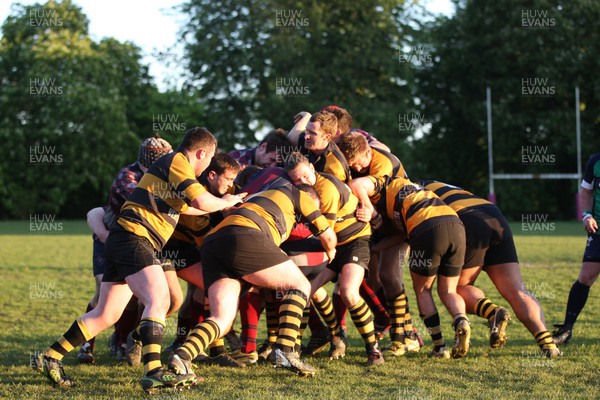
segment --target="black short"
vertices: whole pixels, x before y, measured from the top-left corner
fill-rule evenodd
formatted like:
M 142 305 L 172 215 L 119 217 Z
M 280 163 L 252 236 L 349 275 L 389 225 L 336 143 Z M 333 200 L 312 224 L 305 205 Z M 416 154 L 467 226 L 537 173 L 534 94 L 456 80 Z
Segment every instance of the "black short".
M 465 231 L 462 223 L 458 222 L 445 222 L 434 226 L 409 240 L 410 246 L 409 264 L 410 271 L 422 276 L 432 276 L 439 275 L 449 277 L 454 277 L 459 276 L 464 262 L 465 250 Z
M 588 234 L 588 238 L 583 257 L 583 262 L 600 262 L 600 235 L 594 234 Z
M 103 278 L 103 282 L 123 282 L 127 276 L 131 275 L 140 271 L 144 268 L 151 265 L 161 265 L 152 246 L 148 240 L 125 230 L 117 230 L 113 229 L 106 240 L 105 245 L 106 268 Z
M 201 255 L 204 283 L 206 292 L 212 283 L 223 278 L 241 279 L 243 276 L 275 266 L 289 260 L 288 256 L 263 232 L 249 227 L 227 226 L 206 238 L 202 247 Z
M 315 279 L 327 266 L 329 261 L 325 261 L 315 266 L 299 266 L 300 271 L 304 274 L 309 281 L 311 281 Z
M 466 235 L 466 247 L 464 269 L 478 267 L 482 267 L 510 263 L 518 263 L 518 258 L 511 230 L 507 220 L 502 214 L 499 209 L 494 206 L 484 206 L 480 207 L 467 209 L 459 213 L 459 217 L 464 224 Z
M 104 273 L 106 269 L 106 261 L 104 253 L 105 253 L 104 248 L 104 244 L 98 239 L 96 235 L 93 235 L 93 275 L 96 276 Z
M 382 225 L 377 229 L 372 231 L 371 240 L 372 244 L 376 244 L 380 242 L 388 236 L 391 235 L 398 235 L 399 233 L 398 229 L 394 225 L 393 221 L 382 215 Z
M 201 261 L 201 255 L 199 249 L 192 243 L 170 238 L 163 248 L 158 254 L 158 256 L 162 263 L 163 270 L 168 271 L 180 271 Z
M 342 271 L 343 266 L 350 263 L 356 264 L 368 271 L 368 266 L 370 258 L 370 236 L 366 236 L 355 239 L 348 243 L 341 245 L 336 248 L 336 255 L 333 261 L 326 266 L 338 274 Z

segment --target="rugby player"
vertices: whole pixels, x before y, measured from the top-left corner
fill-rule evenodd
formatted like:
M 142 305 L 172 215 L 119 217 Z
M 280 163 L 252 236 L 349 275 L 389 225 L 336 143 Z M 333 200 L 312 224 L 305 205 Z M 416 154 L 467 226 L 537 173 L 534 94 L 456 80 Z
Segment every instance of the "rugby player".
M 288 138 L 293 145 L 299 147 L 301 152 L 305 155 L 314 166 L 316 171 L 321 172 L 328 173 L 335 176 L 343 182 L 346 183 L 351 179 L 349 167 L 342 153 L 332 139 L 338 133 L 337 120 L 334 114 L 326 111 L 321 111 L 312 115 L 308 118 L 302 118 L 288 134 Z
M 420 351 L 419 339 L 413 327 L 408 302 L 403 283 L 401 267 L 408 251 L 408 245 L 401 235 L 386 227 L 374 231 L 373 237 L 374 249 L 373 261 L 370 266 L 378 275 L 384 292 L 388 310 L 391 320 L 390 336 L 392 341 L 391 345 L 383 351 L 385 355 L 394 356 L 400 356 L 409 351 Z M 388 177 L 396 177 L 407 178 L 407 174 L 401 161 L 388 151 L 370 145 L 364 135 L 357 132 L 350 132 L 342 138 L 339 144 L 340 149 L 348 161 L 354 178 L 369 177 L 373 180 L 382 180 Z M 370 204 L 371 200 L 366 192 L 360 191 L 354 193 L 359 197 L 361 204 Z
M 145 307 L 138 330 L 143 346 L 144 375 L 141 380 L 142 389 L 149 393 L 162 388 L 188 386 L 197 382 L 194 375 L 178 375 L 161 367 L 160 356 L 162 338 L 169 297 L 165 275 L 156 256 L 173 232 L 181 212 L 200 214 L 219 210 L 239 203 L 244 196 L 228 195 L 222 198 L 217 198 L 206 191 L 196 179 L 208 165 L 215 151 L 217 143 L 213 135 L 205 128 L 192 128 L 186 132 L 176 152 L 163 156 L 151 166 L 122 208 L 120 215 L 105 243 L 107 266 L 101 286 L 98 307 L 77 319 L 62 337 L 32 360 L 33 368 L 44 375 L 57 386 L 69 387 L 74 385 L 74 380 L 66 375 L 62 367 L 62 358 L 69 352 L 117 321 L 131 296 L 135 295 Z
M 536 298 L 526 290 L 520 271 L 517 254 L 509 224 L 497 207 L 488 201 L 458 187 L 435 181 L 424 181 L 419 183 L 436 194 L 440 199 L 454 210 L 464 224 L 466 236 L 466 244 L 465 259 L 458 283 L 457 292 L 464 299 L 467 312 L 488 320 L 490 329 L 490 347 L 495 348 L 502 347 L 507 341 L 506 328 L 511 316 L 506 309 L 493 303 L 474 283 L 482 270 L 486 272 L 499 292 L 509 303 L 519 319 L 535 338 L 543 354 L 549 357 L 557 357 L 561 355 L 545 325 L 542 310 Z
M 184 344 L 169 358 L 168 365 L 170 369 L 183 376 L 193 373 L 191 361 L 213 341 L 229 330 L 237 312 L 238 299 L 243 284 L 247 283 L 260 287 L 284 291 L 281 301 L 278 338 L 274 350 L 270 356 L 276 367 L 287 368 L 302 376 L 313 376 L 317 370 L 300 360 L 294 349 L 301 318 L 310 292 L 310 284 L 298 268 L 279 247 L 291 232 L 297 219 L 305 219 L 314 235 L 318 237 L 330 261 L 335 257 L 336 236 L 318 209 L 318 196 L 310 186 L 296 188 L 292 186 L 279 186 L 254 195 L 229 215 L 205 238 L 202 250 L 203 271 L 205 290 L 208 294 L 211 316 L 195 327 Z
M 470 343 L 470 326 L 465 307 L 465 302 L 456 290 L 465 255 L 465 233 L 463 225 L 455 212 L 447 206 L 432 192 L 404 178 L 385 178 L 363 177 L 352 181 L 351 186 L 355 192 L 362 192 L 374 200 L 373 215 L 375 226 L 382 225 L 382 215 L 391 220 L 398 231 L 406 235 L 410 245 L 409 266 L 420 313 L 435 345 L 429 356 L 443 358 L 459 358 L 467 355 Z M 439 315 L 431 294 L 432 286 L 437 276 L 437 289 L 440 299 L 453 318 L 453 325 L 455 332 L 455 342 L 451 352 L 447 349 L 442 334 Z
M 317 173 L 306 157 L 299 153 L 293 153 L 285 165 L 286 171 L 294 184 L 306 184 L 314 186 L 320 197 L 320 210 L 327 219 L 337 236 L 337 250 L 335 259 L 316 278 L 311 281 L 311 287 L 313 293 L 329 281 L 338 278 L 341 297 L 350 312 L 352 320 L 364 341 L 367 354 L 367 366 L 384 363 L 375 335 L 373 316 L 368 306 L 359 293 L 360 287 L 369 264 L 369 243 L 371 231 L 369 223 L 370 217 L 365 218 L 366 222 L 359 221 L 356 217 L 356 211 L 358 207 L 358 200 L 352 193 L 349 187 L 337 178 L 329 174 Z M 332 332 L 330 358 L 336 359 L 344 356 L 347 343 L 344 331 L 338 328 L 339 332 Z
M 86 310 L 87 313 L 96 307 L 98 300 L 100 286 L 106 265 L 104 254 L 104 243 L 109 232 L 119 215 L 121 207 L 130 196 L 143 175 L 156 160 L 166 154 L 172 152 L 172 147 L 166 140 L 156 137 L 151 137 L 144 140 L 139 146 L 137 162 L 123 167 L 116 176 L 111 186 L 107 206 L 90 210 L 87 215 L 87 222 L 93 232 L 93 272 L 95 280 L 95 293 Z M 115 332 L 109 339 L 110 352 L 116 356 L 118 361 L 126 361 L 125 349 L 128 332 L 135 328 L 138 317 L 138 301 L 133 297 L 120 318 L 115 324 Z M 95 342 L 94 337 L 82 345 L 76 358 L 82 363 L 95 363 L 93 353 Z
M 242 169 L 250 165 L 256 165 L 264 168 L 274 166 L 278 163 L 285 148 L 290 147 L 290 142 L 287 136 L 287 132 L 280 128 L 271 131 L 260 141 L 257 147 L 234 151 L 229 153 L 241 166 Z
M 590 157 L 586 165 L 579 198 L 580 209 L 584 210 L 582 216 L 583 226 L 588 236 L 580 272 L 578 277 L 572 286 L 568 298 L 565 316 L 563 323 L 555 325 L 556 329 L 553 333 L 554 342 L 558 344 L 568 343 L 571 339 L 573 327 L 579 315 L 583 309 L 587 301 L 591 286 L 595 283 L 600 273 L 600 235 L 598 231 L 598 221 L 600 217 L 600 152 Z

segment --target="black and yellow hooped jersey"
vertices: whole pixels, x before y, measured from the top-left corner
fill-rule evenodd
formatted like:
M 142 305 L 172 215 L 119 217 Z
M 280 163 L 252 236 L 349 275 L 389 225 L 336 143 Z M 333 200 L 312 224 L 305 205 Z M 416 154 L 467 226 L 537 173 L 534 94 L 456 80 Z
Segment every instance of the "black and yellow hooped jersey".
M 181 214 L 179 220 L 171 237 L 171 238 L 183 242 L 194 244 L 200 248 L 204 238 L 214 226 L 211 222 L 211 219 L 209 215 L 196 216 L 192 215 L 185 215 Z
M 435 193 L 407 179 L 398 177 L 394 178 L 387 178 L 379 181 L 375 188 L 375 192 L 379 192 L 380 200 L 376 206 L 378 210 L 392 220 L 397 228 L 406 233 L 409 239 L 441 223 L 448 222 L 460 222 L 455 211 L 444 203 Z
M 360 237 L 370 236 L 371 232 L 370 225 L 356 219 L 356 210 L 358 206 L 358 198 L 354 195 L 349 187 L 333 175 L 321 173 L 317 173 L 317 178 L 314 186 L 321 199 L 321 211 L 328 221 L 337 236 L 338 241 L 337 246 L 342 245 Z
M 206 190 L 197 180 L 193 168 L 183 153 L 175 152 L 166 155 L 157 160 L 144 175 L 132 193 L 128 201 L 124 203 L 118 222 L 124 229 L 150 241 L 156 251 L 160 251 L 175 229 L 181 212 L 185 212 L 193 200 Z
M 221 229 L 228 226 L 235 226 L 248 227 L 262 231 L 278 246 L 286 240 L 297 222 L 305 222 L 313 234 L 317 236 L 330 227 L 326 218 L 322 215 L 313 199 L 307 194 L 290 185 L 277 187 L 255 194 L 241 205 L 238 209 L 228 216 L 210 232 L 208 236 L 215 234 Z
M 317 172 L 327 173 L 336 177 L 345 183 L 349 182 L 351 178 L 350 168 L 343 154 L 336 144 L 332 140 L 328 145 L 324 153 L 318 156 L 311 151 L 304 148 L 305 138 L 305 132 L 300 135 L 298 144 L 302 149 L 303 154 L 306 155 L 310 162 L 314 167 Z
M 480 206 L 494 205 L 488 201 L 473 194 L 461 188 L 444 183 L 435 181 L 423 181 L 419 183 L 437 194 L 444 203 L 451 207 L 455 212 L 459 213 L 468 209 Z
M 372 158 L 368 170 L 363 173 L 358 173 L 353 170 L 353 178 L 368 176 L 382 177 L 386 176 L 391 177 L 397 177 L 408 178 L 407 174 L 401 161 L 393 154 L 387 151 L 371 146 L 372 152 Z

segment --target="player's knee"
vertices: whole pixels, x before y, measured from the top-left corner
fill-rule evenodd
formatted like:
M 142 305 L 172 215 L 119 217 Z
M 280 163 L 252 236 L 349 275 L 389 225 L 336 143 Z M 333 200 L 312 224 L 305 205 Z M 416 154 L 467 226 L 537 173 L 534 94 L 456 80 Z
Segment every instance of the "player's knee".
M 183 296 L 179 293 L 171 293 L 170 300 L 169 308 L 167 314 L 168 317 L 178 311 L 181 307 L 183 303 Z
M 342 300 L 346 306 L 351 307 L 355 305 L 359 300 L 360 296 L 357 290 L 353 290 L 350 288 L 341 287 L 340 290 L 340 295 L 342 299 Z
M 115 310 L 111 310 L 107 309 L 100 310 L 97 308 L 90 312 L 90 316 L 96 320 L 96 322 L 100 329 L 98 330 L 103 330 L 115 324 L 120 318 L 121 314 Z M 94 317 L 94 311 L 96 311 L 96 315 Z
M 98 297 L 96 294 L 90 301 L 89 303 L 92 308 L 96 308 L 98 304 Z
M 294 282 L 289 285 L 289 287 L 300 291 L 307 297 L 310 295 L 311 291 L 311 285 L 309 281 L 302 275 L 301 276 L 297 278 Z
M 593 271 L 588 271 L 582 270 L 577 280 L 582 284 L 588 286 L 592 286 L 596 280 L 599 274 Z
M 219 315 L 212 317 L 210 319 L 218 325 L 220 332 L 220 337 L 222 337 L 229 332 L 233 325 L 234 319 L 226 315 Z
M 381 270 L 379 275 L 380 275 L 381 284 L 390 292 L 396 291 L 400 291 L 402 288 L 402 280 L 401 275 L 399 269 L 390 269 L 386 270 Z

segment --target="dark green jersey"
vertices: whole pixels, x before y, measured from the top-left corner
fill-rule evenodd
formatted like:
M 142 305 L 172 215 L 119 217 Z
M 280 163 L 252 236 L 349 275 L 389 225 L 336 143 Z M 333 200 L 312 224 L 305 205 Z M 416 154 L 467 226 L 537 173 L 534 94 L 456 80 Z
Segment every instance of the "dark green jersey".
M 593 190 L 592 215 L 598 221 L 600 221 L 600 153 L 591 156 L 586 165 L 582 182 L 581 187 L 589 190 Z

